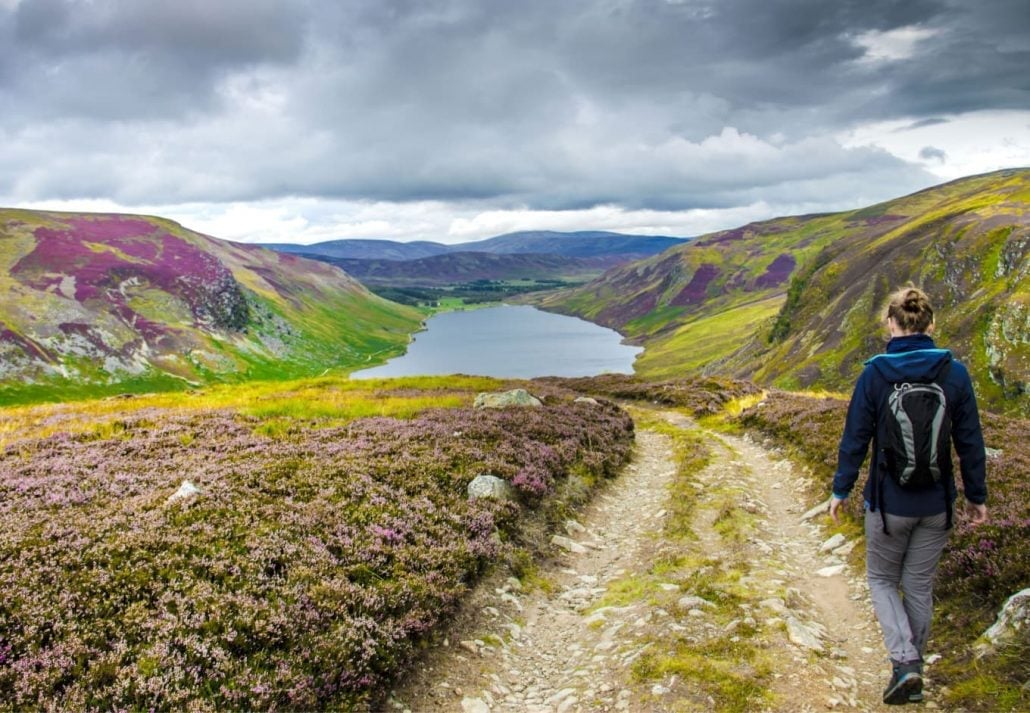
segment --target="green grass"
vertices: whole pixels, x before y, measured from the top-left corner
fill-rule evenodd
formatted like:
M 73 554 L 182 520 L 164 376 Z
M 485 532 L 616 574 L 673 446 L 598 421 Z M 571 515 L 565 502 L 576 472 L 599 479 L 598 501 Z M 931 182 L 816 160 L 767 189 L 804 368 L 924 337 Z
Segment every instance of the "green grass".
M 638 681 L 656 681 L 675 675 L 689 682 L 703 692 L 696 702 L 705 710 L 711 710 L 721 713 L 745 713 L 763 708 L 773 701 L 765 683 L 771 674 L 771 667 L 753 646 L 739 642 L 727 643 L 720 641 L 700 646 L 692 642 L 680 641 L 670 650 L 661 654 L 647 652 L 635 663 L 632 670 L 633 676 Z
M 259 381 L 228 385 L 219 385 L 189 392 L 173 391 L 143 394 L 129 398 L 83 400 L 78 402 L 0 408 L 0 446 L 12 440 L 48 436 L 55 432 L 104 432 L 112 422 L 138 411 L 178 412 L 228 409 L 263 421 L 261 428 L 264 435 L 280 435 L 296 428 L 298 420 L 340 423 L 367 416 L 411 417 L 428 408 L 461 406 L 471 403 L 476 393 L 496 389 L 504 382 L 485 377 L 447 376 L 386 379 L 351 380 L 344 376 L 326 376 L 292 381 Z
M 728 308 L 724 311 L 699 317 L 680 326 L 671 335 L 657 338 L 648 344 L 646 350 L 635 362 L 635 371 L 644 378 L 672 378 L 699 371 L 707 365 L 731 355 L 740 347 L 742 342 L 763 331 L 762 326 L 775 317 L 783 300 L 782 296 L 772 296 L 756 302 Z

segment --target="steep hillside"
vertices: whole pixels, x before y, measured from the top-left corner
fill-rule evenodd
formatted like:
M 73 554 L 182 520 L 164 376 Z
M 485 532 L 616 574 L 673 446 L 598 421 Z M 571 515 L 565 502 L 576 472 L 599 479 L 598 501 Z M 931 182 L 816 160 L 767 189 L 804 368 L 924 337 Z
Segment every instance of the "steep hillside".
M 606 269 L 625 261 L 616 256 L 578 258 L 552 254 L 499 254 L 472 252 L 454 252 L 411 260 L 371 260 L 328 258 L 320 258 L 340 267 L 352 276 L 368 284 L 387 284 L 396 286 L 410 284 L 429 286 L 487 280 L 532 280 L 577 278 L 581 281 L 598 276 Z
M 982 399 L 996 409 L 1027 413 L 1030 382 L 1030 169 L 1017 169 L 970 177 L 860 210 L 834 214 L 783 218 L 708 235 L 655 257 L 615 269 L 588 285 L 547 297 L 541 304 L 547 308 L 579 315 L 617 329 L 647 348 L 636 367 L 642 375 L 667 377 L 693 370 L 747 377 L 784 387 L 850 388 L 864 360 L 883 346 L 882 308 L 890 290 L 910 280 L 926 288 L 938 306 L 937 337 L 971 366 Z
M 400 351 L 419 322 L 418 313 L 380 299 L 338 269 L 328 265 L 251 246 L 230 243 L 189 231 L 176 223 L 153 217 L 1 210 L 0 225 L 0 399 L 7 401 L 45 390 L 54 395 L 169 387 L 177 383 L 246 378 L 292 376 L 319 372 L 328 367 L 365 364 L 372 354 Z

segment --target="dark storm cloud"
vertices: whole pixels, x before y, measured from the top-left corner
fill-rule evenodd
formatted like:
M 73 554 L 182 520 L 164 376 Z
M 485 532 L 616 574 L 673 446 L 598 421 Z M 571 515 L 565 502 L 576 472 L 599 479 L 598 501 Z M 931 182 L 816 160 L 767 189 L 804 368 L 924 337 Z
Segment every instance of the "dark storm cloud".
M 926 172 L 880 150 L 843 148 L 831 137 L 865 122 L 902 118 L 916 127 L 965 110 L 1030 108 L 1030 19 L 1025 0 L 868 0 L 842 3 L 823 0 L 399 0 L 275 2 L 271 0 L 25 0 L 0 13 L 0 130 L 13 143 L 0 159 L 0 190 L 16 195 L 104 195 L 126 201 L 239 200 L 298 195 L 403 201 L 425 199 L 546 208 L 587 207 L 604 203 L 657 208 L 717 207 L 780 196 L 855 191 L 855 181 L 871 176 L 897 193 L 930 183 Z M 57 170 L 53 152 L 62 153 L 62 165 L 106 167 L 106 171 Z
M 191 114 L 209 107 L 218 81 L 231 71 L 257 64 L 291 62 L 303 48 L 303 17 L 281 0 L 174 0 L 95 0 L 23 0 L 0 21 L 6 46 L 5 61 L 10 71 L 0 75 L 0 84 L 14 100 L 10 118 L 27 122 L 41 118 L 98 118 L 105 119 L 164 118 Z
M 887 91 L 865 107 L 872 115 L 925 117 L 943 113 L 958 113 L 987 109 L 1027 109 L 1030 105 L 1030 8 L 1024 0 L 996 0 L 986 3 L 969 3 L 958 0 L 949 0 L 941 3 L 925 21 L 927 28 L 938 31 L 935 35 L 922 41 L 923 52 L 908 60 L 883 67 L 881 76 Z

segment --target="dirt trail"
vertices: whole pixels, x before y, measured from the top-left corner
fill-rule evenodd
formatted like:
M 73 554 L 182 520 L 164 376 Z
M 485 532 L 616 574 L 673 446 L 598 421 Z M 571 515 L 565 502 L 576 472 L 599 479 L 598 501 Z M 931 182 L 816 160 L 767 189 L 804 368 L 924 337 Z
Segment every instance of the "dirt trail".
M 693 422 L 674 411 L 657 413 L 676 428 L 701 434 L 712 455 L 708 467 L 686 477 L 699 496 L 690 516 L 691 536 L 673 542 L 663 533 L 672 509 L 670 490 L 677 469 L 671 437 L 639 427 L 634 458 L 622 474 L 583 511 L 578 522 L 570 522 L 562 554 L 540 574 L 552 585 L 525 593 L 517 580 L 493 581 L 478 589 L 443 647 L 430 652 L 391 695 L 387 705 L 395 710 L 487 713 L 491 711 L 699 711 L 720 708 L 763 711 L 893 710 L 879 703 L 887 667 L 863 577 L 843 561 L 851 542 L 821 551 L 829 536 L 815 518 L 802 522 L 802 515 L 814 505 L 804 499 L 804 480 L 789 461 L 748 438 L 701 432 Z M 768 695 L 739 698 L 743 693 L 725 689 L 726 681 L 757 680 Z M 924 708 L 936 708 L 931 687 Z M 718 600 L 719 586 L 730 594 Z

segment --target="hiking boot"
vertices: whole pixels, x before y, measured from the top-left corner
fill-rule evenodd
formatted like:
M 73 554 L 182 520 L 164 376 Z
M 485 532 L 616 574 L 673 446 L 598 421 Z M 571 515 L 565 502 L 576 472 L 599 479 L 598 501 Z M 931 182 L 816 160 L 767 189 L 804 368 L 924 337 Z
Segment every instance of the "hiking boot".
M 911 664 L 917 667 L 916 670 L 920 676 L 918 683 L 914 687 L 908 698 L 908 703 L 921 703 L 924 701 L 923 686 L 925 682 L 922 676 L 922 662 Z
M 913 702 L 919 702 L 923 701 L 921 667 L 918 662 L 903 664 L 894 664 L 891 679 L 883 695 L 883 702 L 890 705 L 901 705 Z

